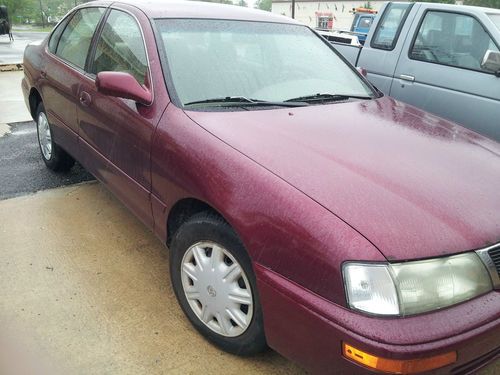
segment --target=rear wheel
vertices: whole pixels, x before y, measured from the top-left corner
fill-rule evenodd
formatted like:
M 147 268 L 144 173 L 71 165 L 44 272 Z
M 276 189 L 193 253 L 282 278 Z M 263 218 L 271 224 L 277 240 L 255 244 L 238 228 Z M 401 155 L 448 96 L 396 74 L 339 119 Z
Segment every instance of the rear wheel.
M 226 222 L 216 216 L 204 213 L 196 215 L 183 224 L 174 236 L 171 245 L 170 264 L 172 283 L 178 300 L 185 314 L 198 331 L 211 341 L 226 351 L 236 354 L 247 355 L 258 353 L 266 348 L 261 308 L 257 292 L 255 278 L 248 255 L 236 234 Z
M 56 171 L 68 171 L 74 165 L 75 161 L 70 155 L 54 142 L 52 135 L 52 132 L 43 103 L 39 103 L 36 113 L 36 118 L 38 141 L 43 161 L 49 169 Z

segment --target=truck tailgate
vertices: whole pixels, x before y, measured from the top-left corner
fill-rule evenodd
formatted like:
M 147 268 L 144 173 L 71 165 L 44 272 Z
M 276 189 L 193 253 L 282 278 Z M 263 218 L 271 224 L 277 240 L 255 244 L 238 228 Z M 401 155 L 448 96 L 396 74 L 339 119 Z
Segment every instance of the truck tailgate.
M 356 66 L 362 48 L 361 46 L 357 46 L 339 43 L 333 42 L 332 44 L 334 48 L 346 58 L 353 66 Z

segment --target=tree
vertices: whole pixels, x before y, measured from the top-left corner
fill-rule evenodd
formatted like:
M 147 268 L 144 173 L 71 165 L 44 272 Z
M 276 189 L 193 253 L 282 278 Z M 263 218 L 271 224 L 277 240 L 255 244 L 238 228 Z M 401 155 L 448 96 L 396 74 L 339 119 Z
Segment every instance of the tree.
M 248 7 L 248 5 L 246 1 L 244 0 L 239 0 L 237 4 L 238 6 L 247 7 Z
M 233 4 L 232 0 L 202 0 L 200 1 L 209 2 L 216 3 L 229 4 Z
M 456 0 L 425 0 L 426 2 L 435 3 L 440 3 L 451 4 L 455 4 L 456 2 Z M 422 1 L 420 0 L 411 0 L 414 1 Z
M 484 7 L 492 8 L 496 8 L 500 9 L 500 0 L 465 0 L 463 1 L 464 5 L 470 5 Z M 455 4 L 457 0 L 426 0 L 427 2 L 436 3 L 440 3 Z M 419 1 L 417 0 L 411 0 L 414 1 Z
M 464 3 L 466 5 L 482 6 L 483 7 L 496 8 L 500 9 L 500 0 L 465 0 Z
M 0 5 L 5 5 L 7 6 L 12 23 L 18 23 L 33 22 L 41 24 L 49 18 L 51 19 L 51 22 L 55 22 L 61 18 L 70 10 L 77 5 L 88 1 L 86 0 L 7 0 L 0 0 Z
M 255 3 L 255 8 L 267 11 L 271 11 L 272 7 L 272 0 L 257 0 Z

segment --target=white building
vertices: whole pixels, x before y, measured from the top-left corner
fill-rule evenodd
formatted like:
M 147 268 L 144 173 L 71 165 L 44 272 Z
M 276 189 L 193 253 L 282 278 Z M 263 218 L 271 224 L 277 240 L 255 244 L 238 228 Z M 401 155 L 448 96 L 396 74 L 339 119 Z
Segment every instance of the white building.
M 368 1 L 353 1 L 309 0 L 296 0 L 295 7 L 295 19 L 313 28 L 346 29 L 350 28 L 354 17 L 352 12 L 353 8 L 363 8 Z M 291 17 L 291 0 L 272 0 L 272 12 Z M 378 11 L 386 1 L 380 1 L 376 0 L 369 2 L 372 9 Z

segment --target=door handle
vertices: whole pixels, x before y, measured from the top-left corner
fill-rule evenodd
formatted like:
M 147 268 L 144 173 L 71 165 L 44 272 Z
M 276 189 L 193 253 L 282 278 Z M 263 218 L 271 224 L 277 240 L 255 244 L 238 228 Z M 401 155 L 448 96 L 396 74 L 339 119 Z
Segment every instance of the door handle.
M 81 104 L 85 106 L 89 106 L 90 105 L 92 100 L 90 94 L 84 91 L 83 90 L 80 94 L 79 100 Z
M 42 70 L 41 69 L 40 74 L 42 78 L 47 78 L 47 73 L 44 71 Z
M 415 81 L 415 77 L 410 75 L 402 74 L 400 75 L 400 79 L 407 81 L 413 82 Z

